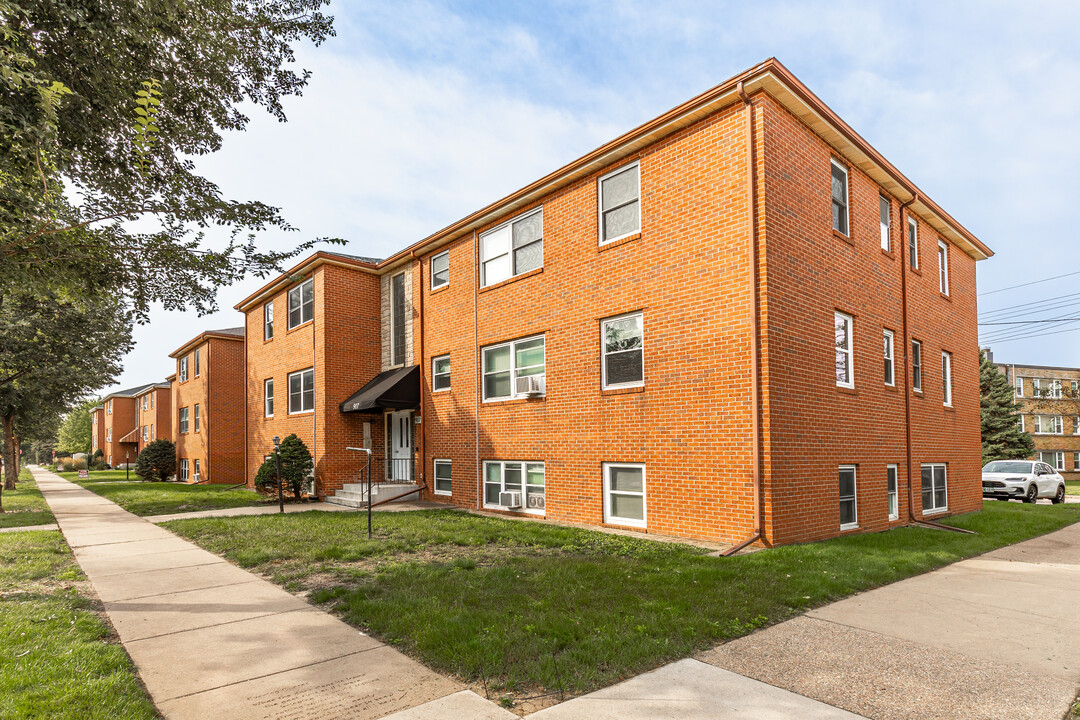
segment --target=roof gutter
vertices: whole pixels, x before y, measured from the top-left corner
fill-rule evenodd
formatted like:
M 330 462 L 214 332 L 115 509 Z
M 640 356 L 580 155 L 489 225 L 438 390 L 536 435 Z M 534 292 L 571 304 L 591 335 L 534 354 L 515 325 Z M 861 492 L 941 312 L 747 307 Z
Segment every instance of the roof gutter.
M 758 263 L 757 240 L 758 230 L 755 173 L 756 163 L 756 149 L 754 135 L 754 104 L 745 91 L 743 81 L 738 81 L 737 92 L 746 109 L 745 138 L 747 153 L 746 177 L 747 181 L 746 191 L 748 205 L 748 259 L 750 275 L 751 321 L 751 374 L 752 478 L 754 494 L 753 511 L 753 531 L 750 537 L 722 553 L 725 557 L 730 556 L 762 538 L 761 434 L 760 429 L 760 405 L 761 397 L 760 384 L 759 349 Z

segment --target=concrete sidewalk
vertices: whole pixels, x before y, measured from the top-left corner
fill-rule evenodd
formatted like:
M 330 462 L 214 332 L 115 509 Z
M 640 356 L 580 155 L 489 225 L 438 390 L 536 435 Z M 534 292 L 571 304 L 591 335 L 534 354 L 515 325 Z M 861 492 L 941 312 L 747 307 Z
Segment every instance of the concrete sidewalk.
M 33 468 L 33 474 L 79 564 L 95 588 L 110 619 L 159 710 L 168 718 L 195 719 L 218 717 L 234 719 L 309 718 L 377 718 L 409 708 L 412 718 L 465 717 L 496 720 L 517 717 L 283 590 L 120 508 L 115 504 L 48 471 Z
M 1039 720 L 1062 718 L 1077 695 L 1080 662 L 1080 524 L 1059 531 L 845 599 L 699 655 L 703 661 L 866 716 L 884 720 L 928 719 Z

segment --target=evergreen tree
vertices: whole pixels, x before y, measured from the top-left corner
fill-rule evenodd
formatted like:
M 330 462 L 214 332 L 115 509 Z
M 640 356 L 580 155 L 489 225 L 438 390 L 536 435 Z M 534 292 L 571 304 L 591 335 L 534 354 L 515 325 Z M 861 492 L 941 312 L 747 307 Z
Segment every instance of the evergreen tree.
M 281 480 L 283 489 L 292 491 L 294 498 L 298 499 L 302 497 L 306 483 L 314 466 L 311 454 L 304 442 L 294 434 L 290 434 L 281 443 L 280 449 L 281 463 Z M 276 495 L 276 467 L 274 455 L 270 454 L 256 473 L 255 484 L 271 491 Z
M 169 440 L 158 439 L 149 443 L 138 455 L 134 469 L 136 474 L 143 479 L 164 481 L 176 473 L 176 457 L 175 444 Z
M 980 350 L 980 378 L 982 453 L 983 464 L 994 460 L 1026 458 L 1034 452 L 1034 442 L 1030 434 L 1022 430 L 1019 414 L 1021 407 L 1015 400 L 1014 391 L 1004 374 Z

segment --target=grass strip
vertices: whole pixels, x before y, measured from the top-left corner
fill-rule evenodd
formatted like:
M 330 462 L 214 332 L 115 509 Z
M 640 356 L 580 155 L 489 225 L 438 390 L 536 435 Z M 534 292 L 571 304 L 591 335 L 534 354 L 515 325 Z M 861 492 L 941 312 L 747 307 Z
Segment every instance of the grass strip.
M 166 482 L 153 482 L 140 480 L 132 473 L 132 481 L 124 481 L 124 471 L 92 471 L 90 480 L 79 480 L 76 473 L 60 473 L 61 476 L 116 503 L 128 511 L 140 516 L 146 516 L 250 506 L 267 505 L 270 501 L 252 490 L 221 485 L 200 485 Z
M 25 469 L 21 469 L 15 490 L 4 490 L 0 496 L 4 511 L 0 516 L 0 528 L 18 527 L 50 524 L 56 521 L 50 511 L 46 502 L 37 487 L 30 472 Z

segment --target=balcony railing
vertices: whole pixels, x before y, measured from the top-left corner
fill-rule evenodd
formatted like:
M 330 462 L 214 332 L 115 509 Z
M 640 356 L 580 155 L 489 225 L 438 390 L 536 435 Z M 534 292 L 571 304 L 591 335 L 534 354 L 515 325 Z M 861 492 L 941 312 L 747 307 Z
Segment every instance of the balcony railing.
M 413 456 L 404 458 L 384 458 L 384 465 L 383 482 L 410 483 L 414 483 L 416 479 L 415 465 Z

